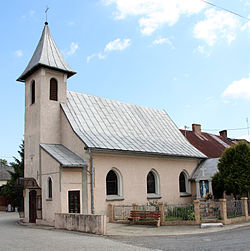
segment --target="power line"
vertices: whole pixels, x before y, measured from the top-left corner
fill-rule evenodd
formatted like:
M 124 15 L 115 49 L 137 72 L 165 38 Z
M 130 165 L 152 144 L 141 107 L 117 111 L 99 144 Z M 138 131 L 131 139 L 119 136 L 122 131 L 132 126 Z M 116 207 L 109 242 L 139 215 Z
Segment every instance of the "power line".
M 220 9 L 221 9 L 232 14 L 247 20 L 250 21 L 250 19 L 247 17 L 241 15 L 235 12 L 225 8 L 217 5 L 205 0 L 200 0 L 203 2 L 207 4 L 217 8 Z
M 223 129 L 224 130 L 230 131 L 235 130 L 246 130 L 250 128 L 250 127 L 245 127 L 243 128 L 237 128 Z M 222 129 L 202 129 L 205 131 L 222 131 Z

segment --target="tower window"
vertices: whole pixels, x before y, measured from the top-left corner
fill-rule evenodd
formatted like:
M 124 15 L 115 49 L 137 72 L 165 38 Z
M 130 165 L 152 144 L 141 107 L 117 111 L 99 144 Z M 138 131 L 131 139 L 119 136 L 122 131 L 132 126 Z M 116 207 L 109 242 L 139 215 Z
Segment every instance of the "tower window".
M 57 101 L 58 99 L 58 87 L 57 80 L 55 78 L 51 78 L 50 83 L 50 100 L 52 100 Z
M 52 200 L 52 181 L 51 177 L 48 177 L 47 182 L 47 200 Z
M 35 102 L 35 82 L 36 81 L 32 80 L 31 85 L 31 104 L 34 104 Z

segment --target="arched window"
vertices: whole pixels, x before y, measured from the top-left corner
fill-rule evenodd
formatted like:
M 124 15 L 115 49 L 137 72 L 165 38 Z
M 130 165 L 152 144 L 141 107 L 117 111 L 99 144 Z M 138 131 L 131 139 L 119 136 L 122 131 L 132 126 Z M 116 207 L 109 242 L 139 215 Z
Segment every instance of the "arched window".
M 55 78 L 51 78 L 50 83 L 50 100 L 52 100 L 57 101 L 58 99 L 58 87 L 57 80 Z
M 179 176 L 179 188 L 180 192 L 187 192 L 186 189 L 186 178 L 184 172 L 181 172 Z
M 147 176 L 147 193 L 156 193 L 156 185 L 154 173 L 151 171 L 150 171 Z
M 31 95 L 31 104 L 34 104 L 35 102 L 35 81 L 33 80 L 32 79 L 30 91 Z
M 110 170 L 107 175 L 106 178 L 106 194 L 109 195 L 118 195 L 118 181 L 117 174 L 112 170 Z
M 47 198 L 48 200 L 52 200 L 52 181 L 51 177 L 48 177 L 47 182 Z

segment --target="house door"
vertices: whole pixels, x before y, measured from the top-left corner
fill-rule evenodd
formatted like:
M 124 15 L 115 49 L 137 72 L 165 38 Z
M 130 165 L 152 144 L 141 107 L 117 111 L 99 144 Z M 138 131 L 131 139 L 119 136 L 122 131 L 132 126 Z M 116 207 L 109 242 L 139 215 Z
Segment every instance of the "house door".
M 37 216 L 36 213 L 36 196 L 37 194 L 35 190 L 31 190 L 29 193 L 29 222 L 31 223 L 35 223 L 36 221 Z
M 69 213 L 80 213 L 80 191 L 68 191 L 68 201 L 69 209 Z

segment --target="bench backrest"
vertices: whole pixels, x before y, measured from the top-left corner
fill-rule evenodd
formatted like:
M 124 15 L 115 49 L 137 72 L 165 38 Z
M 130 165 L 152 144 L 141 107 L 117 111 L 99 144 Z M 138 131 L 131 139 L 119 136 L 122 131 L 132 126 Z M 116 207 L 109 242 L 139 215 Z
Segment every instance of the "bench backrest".
M 159 218 L 161 214 L 160 211 L 139 211 L 131 210 L 130 212 L 130 216 L 132 217 L 136 217 L 151 218 Z

